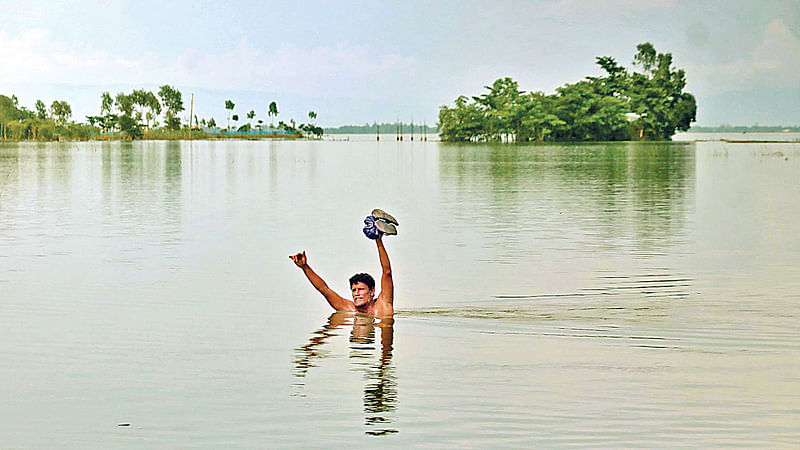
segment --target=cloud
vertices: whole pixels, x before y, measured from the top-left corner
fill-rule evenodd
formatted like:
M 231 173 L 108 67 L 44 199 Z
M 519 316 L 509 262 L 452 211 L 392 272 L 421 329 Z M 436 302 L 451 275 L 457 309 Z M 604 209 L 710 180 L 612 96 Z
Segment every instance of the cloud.
M 643 11 L 658 10 L 664 10 L 676 7 L 678 0 L 651 0 L 647 1 L 635 0 L 607 0 L 599 2 L 588 2 L 584 0 L 558 0 L 553 2 L 541 4 L 537 3 L 531 5 L 543 14 L 549 16 L 561 18 L 589 18 L 598 20 L 612 18 L 617 18 L 639 14 Z
M 0 29 L 0 54 L 4 55 L 4 64 L 0 65 L 0 82 L 9 83 L 38 84 L 49 83 L 91 85 L 125 84 L 132 85 L 169 83 L 215 89 L 251 89 L 329 97 L 361 93 L 365 90 L 381 88 L 393 83 L 409 83 L 415 74 L 417 59 L 396 54 L 383 54 L 365 45 L 355 45 L 345 42 L 330 46 L 303 48 L 290 43 L 281 44 L 274 51 L 266 52 L 243 41 L 227 51 L 212 52 L 189 48 L 174 56 L 156 51 L 133 55 L 119 55 L 96 49 L 92 45 L 81 42 L 72 43 L 60 42 L 44 29 L 28 29 L 15 37 Z
M 706 65 L 687 68 L 687 72 L 699 79 L 698 84 L 704 93 L 711 94 L 734 90 L 743 90 L 758 87 L 780 88 L 797 86 L 800 82 L 800 39 L 792 34 L 781 19 L 776 19 L 766 25 L 761 43 L 749 54 L 730 63 Z

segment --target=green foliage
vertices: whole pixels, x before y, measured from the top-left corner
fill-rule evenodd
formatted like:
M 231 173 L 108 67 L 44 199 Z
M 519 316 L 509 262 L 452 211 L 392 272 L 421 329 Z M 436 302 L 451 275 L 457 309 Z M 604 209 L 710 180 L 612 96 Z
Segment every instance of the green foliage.
M 310 123 L 308 124 L 303 124 L 299 125 L 298 129 L 306 134 L 310 134 L 320 138 L 324 134 L 324 130 L 320 127 Z
M 113 100 L 109 92 L 103 92 L 101 95 L 101 113 L 108 114 L 112 112 Z
M 604 77 L 588 77 L 584 80 L 559 87 L 554 95 L 546 95 L 540 92 L 522 92 L 512 78 L 501 78 L 485 88 L 488 92 L 470 99 L 462 95 L 456 99 L 454 107 L 440 106 L 438 129 L 444 141 L 512 141 L 516 142 L 554 140 L 563 141 L 610 141 L 634 139 L 667 140 L 678 130 L 686 131 L 695 119 L 696 105 L 694 96 L 683 91 L 686 84 L 684 71 L 672 69 L 672 54 L 657 53 L 651 43 L 644 43 L 637 46 L 638 53 L 634 57 L 634 64 L 641 72 L 629 72 L 612 58 L 605 56 L 597 58 L 597 64 L 606 72 Z M 629 122 L 628 113 L 637 118 Z
M 157 116 L 161 114 L 162 108 L 161 104 L 156 96 L 153 92 L 140 89 L 135 89 L 130 95 L 133 105 L 136 110 L 136 116 L 139 121 L 143 116 L 146 121 L 146 127 L 150 129 L 150 122 L 155 120 Z M 183 108 L 181 103 L 180 108 Z M 172 113 L 173 118 L 175 113 Z M 172 92 L 170 95 L 174 95 Z
M 118 93 L 115 99 L 115 105 L 120 112 L 124 115 L 129 116 L 133 116 L 133 109 L 134 111 L 133 102 L 133 97 L 129 95 L 122 93 Z
M 233 101 L 229 100 L 225 100 L 225 109 L 229 111 L 228 116 L 228 124 L 227 129 L 229 133 L 230 131 L 230 127 L 231 113 L 235 107 L 235 103 Z
M 143 134 L 142 128 L 139 122 L 128 114 L 124 114 L 118 118 L 118 123 L 120 130 L 127 134 L 131 139 L 141 138 Z
M 179 117 L 168 117 L 165 124 L 165 127 L 170 130 L 179 130 L 181 127 L 181 122 Z
M 45 104 L 42 100 L 37 100 L 35 104 L 36 114 L 38 119 L 43 120 L 48 118 L 47 109 L 47 108 Z
M 271 117 L 277 117 L 279 113 L 278 112 L 277 102 L 273 101 L 269 103 L 268 108 L 268 116 Z
M 51 140 L 59 138 L 80 139 L 88 138 L 89 134 L 97 130 L 93 125 L 79 124 L 67 121 L 72 113 L 70 105 L 65 101 L 54 101 L 48 109 L 41 100 L 37 100 L 34 110 L 30 110 L 23 106 L 20 106 L 15 96 L 9 98 L 0 94 L 0 138 L 16 140 Z M 49 118 L 50 114 L 56 118 Z
M 59 125 L 65 125 L 67 121 L 72 115 L 72 110 L 70 105 L 65 101 L 53 101 L 50 107 L 50 112 L 52 116 L 56 118 Z
M 182 101 L 182 95 L 180 91 L 169 85 L 162 85 L 159 89 L 158 95 L 161 99 L 161 102 L 166 109 L 165 116 L 165 124 L 168 129 L 176 130 L 180 128 L 180 120 L 178 116 L 180 112 L 184 111 L 184 107 Z

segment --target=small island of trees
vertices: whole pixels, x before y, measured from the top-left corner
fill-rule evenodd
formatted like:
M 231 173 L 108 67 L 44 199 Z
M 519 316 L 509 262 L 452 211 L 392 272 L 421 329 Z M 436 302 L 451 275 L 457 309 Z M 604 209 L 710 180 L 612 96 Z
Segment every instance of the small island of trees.
M 547 95 L 541 92 L 521 92 L 518 83 L 510 78 L 502 78 L 485 87 L 489 92 L 470 98 L 458 96 L 454 107 L 440 106 L 438 128 L 443 141 L 488 141 L 524 142 L 529 141 L 610 141 L 633 140 L 669 140 L 678 130 L 687 132 L 696 115 L 696 102 L 693 95 L 683 91 L 686 84 L 685 71 L 672 69 L 672 54 L 657 52 L 651 43 L 638 44 L 633 66 L 639 70 L 630 72 L 608 56 L 597 57 L 597 63 L 605 72 L 605 76 L 593 77 L 557 88 L 555 94 Z

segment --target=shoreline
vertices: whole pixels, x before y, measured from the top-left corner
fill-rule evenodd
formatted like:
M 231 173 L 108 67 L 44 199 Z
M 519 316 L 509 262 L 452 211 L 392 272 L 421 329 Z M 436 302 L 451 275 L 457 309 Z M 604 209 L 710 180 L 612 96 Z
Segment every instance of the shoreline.
M 126 141 L 130 142 L 139 141 L 174 141 L 183 140 L 187 141 L 202 140 L 285 140 L 310 139 L 308 137 L 297 134 L 290 134 L 248 135 L 244 134 L 216 135 L 205 133 L 200 134 L 196 132 L 192 134 L 187 133 L 177 134 L 168 134 L 149 136 L 133 139 L 128 136 L 115 135 L 113 136 L 101 135 L 73 138 L 68 138 L 62 137 L 55 139 L 23 139 L 19 140 L 13 139 L 0 139 L 0 144 L 5 143 L 38 143 L 61 142 L 80 142 L 103 141 Z

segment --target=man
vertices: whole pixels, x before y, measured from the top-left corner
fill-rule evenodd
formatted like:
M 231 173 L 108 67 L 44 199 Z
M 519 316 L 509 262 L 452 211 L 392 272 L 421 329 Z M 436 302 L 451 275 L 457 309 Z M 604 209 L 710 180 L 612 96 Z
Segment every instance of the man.
M 311 283 L 325 298 L 335 310 L 358 312 L 381 318 L 392 317 L 394 312 L 393 305 L 393 282 L 390 261 L 382 240 L 383 234 L 397 234 L 394 225 L 398 223 L 393 217 L 380 210 L 376 209 L 364 222 L 368 225 L 363 229 L 366 236 L 376 241 L 380 263 L 382 268 L 380 293 L 375 297 L 375 281 L 371 275 L 364 273 L 359 273 L 352 276 L 349 281 L 351 290 L 352 300 L 342 297 L 331 289 L 327 284 L 308 264 L 305 251 L 289 256 L 292 261 L 302 270 Z

